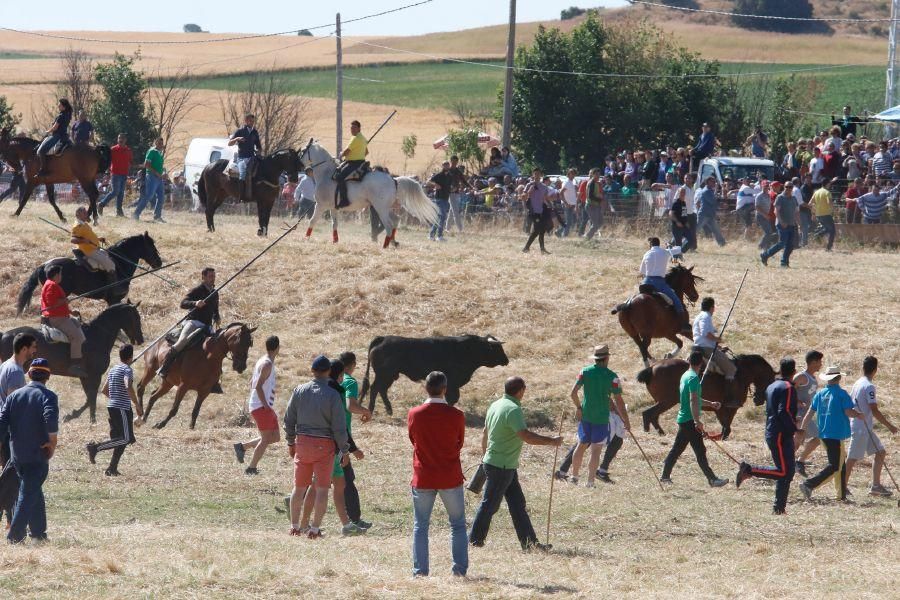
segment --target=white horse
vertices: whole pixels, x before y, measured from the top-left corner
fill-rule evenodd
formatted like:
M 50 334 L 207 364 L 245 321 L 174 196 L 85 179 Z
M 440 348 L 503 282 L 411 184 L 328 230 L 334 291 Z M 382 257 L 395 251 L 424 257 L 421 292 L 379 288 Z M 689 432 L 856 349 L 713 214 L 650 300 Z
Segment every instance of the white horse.
M 327 210 L 336 211 L 358 211 L 371 206 L 377 214 L 384 226 L 386 234 L 383 247 L 388 248 L 391 241 L 395 241 L 397 225 L 392 210 L 396 207 L 402 207 L 414 217 L 432 224 L 437 222 L 438 214 L 436 206 L 426 195 L 421 185 L 414 179 L 407 177 L 393 177 L 388 173 L 380 171 L 370 171 L 361 182 L 351 181 L 347 182 L 347 186 L 349 205 L 335 210 L 335 192 L 338 184 L 331 179 L 337 167 L 337 163 L 327 150 L 311 140 L 300 156 L 305 165 L 313 169 L 316 186 L 316 205 L 305 236 L 309 238 L 320 215 Z M 333 242 L 338 242 L 336 219 L 333 218 Z

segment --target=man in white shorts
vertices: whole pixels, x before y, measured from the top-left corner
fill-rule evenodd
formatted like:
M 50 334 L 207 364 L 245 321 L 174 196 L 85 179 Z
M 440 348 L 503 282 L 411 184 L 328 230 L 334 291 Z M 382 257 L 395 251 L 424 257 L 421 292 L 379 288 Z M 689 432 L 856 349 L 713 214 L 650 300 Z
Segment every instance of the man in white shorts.
M 607 443 L 602 461 L 596 472 L 597 479 L 606 483 L 613 483 L 609 475 L 609 468 L 612 461 L 613 461 L 624 442 L 625 430 L 623 421 L 615 411 L 611 410 L 609 414 L 610 441 Z M 559 469 L 555 474 L 556 478 L 560 480 L 568 480 L 568 473 L 577 444 L 570 448 Z
M 794 377 L 793 382 L 794 388 L 797 392 L 797 400 L 798 404 L 797 417 L 798 423 L 802 423 L 804 417 L 810 406 L 813 397 L 818 390 L 817 373 L 822 368 L 823 354 L 816 350 L 811 350 L 805 355 L 806 369 Z M 818 424 L 816 419 L 810 419 L 805 430 L 799 428 L 795 435 L 795 448 L 799 449 L 796 464 L 798 472 L 804 477 L 808 476 L 806 472 L 807 460 L 814 450 L 820 445 Z
M 853 466 L 868 455 L 874 454 L 872 473 L 872 484 L 868 493 L 874 496 L 890 496 L 893 492 L 881 485 L 880 479 L 886 455 L 885 447 L 873 430 L 873 418 L 883 424 L 892 434 L 896 434 L 898 430 L 879 410 L 876 399 L 876 388 L 872 381 L 877 373 L 878 361 L 875 356 L 867 356 L 863 362 L 863 376 L 852 386 L 851 395 L 855 409 L 863 415 L 863 419 L 855 418 L 851 419 L 851 439 L 845 466 L 845 481 L 849 482 Z

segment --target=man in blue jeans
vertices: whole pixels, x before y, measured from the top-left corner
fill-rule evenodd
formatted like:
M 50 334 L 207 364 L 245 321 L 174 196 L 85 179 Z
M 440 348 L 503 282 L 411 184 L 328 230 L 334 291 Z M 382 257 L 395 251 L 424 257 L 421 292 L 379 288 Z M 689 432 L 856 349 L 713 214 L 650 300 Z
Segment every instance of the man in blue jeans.
M 480 547 L 484 545 L 493 516 L 499 508 L 501 501 L 505 498 L 516 533 L 523 550 L 551 550 L 551 545 L 539 543 L 526 508 L 526 501 L 517 476 L 517 469 L 523 441 L 533 445 L 560 446 L 562 437 L 548 437 L 530 431 L 526 427 L 521 405 L 526 389 L 525 381 L 520 377 L 510 377 L 505 383 L 505 392 L 503 397 L 491 404 L 487 411 L 482 439 L 483 465 L 486 478 L 482 499 L 475 515 L 469 537 L 472 546 Z
M 426 186 L 434 188 L 434 201 L 437 206 L 438 212 L 438 222 L 434 224 L 429 234 L 429 239 L 433 241 L 444 241 L 444 232 L 450 208 L 450 203 L 449 198 L 455 181 L 455 177 L 451 172 L 451 163 L 445 160 L 442 164 L 442 170 L 431 177 Z
M 798 218 L 798 206 L 793 194 L 793 183 L 789 181 L 784 183 L 784 191 L 776 197 L 774 205 L 779 242 L 760 253 L 760 259 L 763 265 L 767 265 L 767 260 L 780 251 L 782 251 L 781 266 L 786 268 L 790 266 L 789 261 L 794 248 L 794 242 L 796 237 Z
M 147 151 L 144 164 L 145 174 L 144 188 L 136 207 L 133 216 L 133 220 L 139 220 L 141 213 L 152 198 L 157 198 L 154 213 L 154 222 L 165 223 L 162 217 L 163 199 L 164 144 L 162 137 L 156 139 L 154 146 Z
M 19 491 L 7 539 L 11 543 L 21 543 L 25 538 L 27 528 L 34 540 L 46 540 L 46 513 L 42 486 L 48 475 L 49 461 L 53 456 L 57 443 L 59 406 L 56 394 L 45 387 L 50 375 L 49 363 L 44 358 L 36 358 L 32 362 L 28 373 L 31 383 L 11 393 L 0 411 L 0 436 L 10 435 L 11 461 L 19 475 Z
M 116 199 L 117 216 L 124 216 L 123 203 L 127 179 L 133 156 L 132 150 L 127 146 L 125 134 L 119 134 L 117 138 L 117 144 L 110 149 L 111 157 L 110 174 L 111 172 L 110 190 L 100 201 L 98 205 L 101 214 L 112 198 Z
M 428 537 L 431 515 L 436 498 L 439 494 L 447 512 L 451 528 L 452 575 L 465 576 L 468 568 L 468 540 L 466 532 L 465 506 L 460 452 L 464 444 L 465 418 L 463 413 L 446 402 L 447 377 L 443 372 L 435 371 L 426 376 L 425 387 L 428 398 L 423 404 L 410 410 L 408 414 L 408 434 L 413 447 L 413 476 L 411 484 L 414 514 L 413 543 L 413 576 L 425 576 L 429 575 L 429 560 Z

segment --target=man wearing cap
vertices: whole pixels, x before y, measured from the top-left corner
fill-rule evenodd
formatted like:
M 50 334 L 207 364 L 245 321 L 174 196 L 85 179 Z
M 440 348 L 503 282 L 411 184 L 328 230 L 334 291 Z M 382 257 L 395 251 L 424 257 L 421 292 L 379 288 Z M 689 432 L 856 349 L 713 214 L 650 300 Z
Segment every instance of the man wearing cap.
M 812 208 L 815 218 L 821 228 L 814 233 L 814 237 L 819 237 L 823 235 L 827 235 L 826 251 L 831 251 L 833 247 L 836 231 L 833 213 L 833 208 L 830 185 L 838 182 L 837 177 L 830 181 L 826 181 L 823 186 L 814 192 L 811 200 Z
M 32 361 L 28 374 L 32 382 L 10 394 L 0 410 L 0 438 L 9 435 L 11 450 L 11 460 L 19 475 L 19 492 L 7 537 L 9 543 L 21 543 L 26 537 L 26 528 L 34 540 L 45 540 L 47 526 L 45 505 L 42 486 L 48 475 L 49 461 L 53 456 L 57 443 L 59 406 L 57 395 L 44 386 L 50 377 L 50 369 L 46 359 L 36 358 Z
M 797 411 L 798 407 L 796 393 L 792 381 L 796 368 L 795 360 L 783 357 L 780 364 L 780 378 L 766 388 L 766 413 L 765 440 L 773 457 L 774 467 L 753 466 L 746 462 L 741 461 L 735 483 L 738 489 L 743 481 L 751 477 L 775 480 L 775 499 L 772 512 L 777 515 L 785 513 L 790 484 L 795 472 L 795 460 L 794 434 L 797 430 Z
M 807 500 L 811 499 L 811 492 L 832 476 L 836 476 L 836 487 L 839 491 L 838 496 L 839 500 L 845 500 L 847 492 L 845 474 L 842 469 L 843 452 L 842 441 L 851 436 L 850 417 L 862 418 L 862 414 L 853 408 L 854 404 L 849 394 L 839 386 L 842 374 L 837 366 L 831 366 L 819 377 L 827 386 L 823 389 L 819 390 L 813 398 L 812 403 L 800 427 L 805 429 L 807 423 L 815 415 L 822 443 L 825 447 L 828 463 L 819 473 L 800 484 L 799 488 Z
M 294 486 L 290 503 L 291 535 L 301 535 L 299 521 L 304 492 L 310 485 L 315 474 L 315 500 L 313 522 L 307 533 L 310 540 L 322 537 L 320 526 L 326 510 L 334 465 L 336 448 L 340 460 L 344 462 L 349 450 L 345 411 L 342 395 L 329 385 L 330 359 L 320 355 L 311 364 L 313 380 L 294 389 L 284 416 L 284 426 L 289 453 L 294 460 L 295 467 Z
M 544 436 L 527 429 L 521 405 L 526 389 L 525 381 L 520 377 L 510 377 L 505 383 L 503 397 L 490 405 L 486 414 L 481 446 L 484 453 L 483 465 L 486 478 L 482 498 L 475 515 L 469 535 L 471 545 L 478 548 L 484 545 L 493 516 L 499 508 L 501 501 L 505 498 L 517 537 L 523 550 L 549 550 L 551 545 L 539 543 L 526 508 L 526 501 L 517 474 L 517 470 L 523 442 L 534 445 L 560 446 L 563 438 Z
M 686 448 L 690 444 L 695 454 L 699 466 L 706 477 L 711 487 L 721 487 L 727 484 L 728 480 L 718 478 L 708 464 L 703 437 L 705 432 L 701 417 L 702 406 L 716 411 L 721 407 L 720 403 L 703 400 L 702 395 L 700 373 L 704 363 L 703 354 L 695 349 L 689 357 L 689 368 L 681 378 L 679 387 L 680 409 L 676 418 L 678 429 L 672 448 L 666 458 L 661 478 L 662 483 L 672 484 L 671 473 L 678 459 Z
M 592 448 L 589 462 L 587 487 L 593 487 L 602 449 L 609 440 L 610 435 L 609 416 L 612 409 L 623 419 L 626 430 L 630 430 L 630 425 L 621 394 L 621 382 L 617 375 L 608 368 L 609 356 L 608 345 L 596 346 L 591 357 L 595 363 L 581 370 L 570 394 L 576 410 L 575 417 L 579 422 L 578 429 L 579 443 L 573 456 L 571 482 L 577 484 L 583 455 L 587 448 Z M 583 399 L 579 400 L 579 389 L 584 388 Z M 615 401 L 613 406 L 610 401 L 611 397 Z
M 668 263 L 671 257 L 669 252 L 660 247 L 660 240 L 656 237 L 649 237 L 648 241 L 650 248 L 643 257 L 640 267 L 640 273 L 644 278 L 642 284 L 649 285 L 670 299 L 678 319 L 681 324 L 681 334 L 687 337 L 692 337 L 692 331 L 687 312 L 682 302 L 665 279 Z
M 845 483 L 849 486 L 849 479 L 854 465 L 868 455 L 874 454 L 872 470 L 872 484 L 868 493 L 874 496 L 889 496 L 893 493 L 881 484 L 881 474 L 886 456 L 885 447 L 873 429 L 876 419 L 893 434 L 897 434 L 898 428 L 892 424 L 880 410 L 876 398 L 876 387 L 872 382 L 878 372 L 878 358 L 868 355 L 863 362 L 863 375 L 853 386 L 850 394 L 857 411 L 862 414 L 863 418 L 852 418 L 851 423 L 851 443 L 847 454 Z
M 760 259 L 763 265 L 767 265 L 767 261 L 778 252 L 782 252 L 781 267 L 789 267 L 790 256 L 794 248 L 798 218 L 798 205 L 793 196 L 793 182 L 789 181 L 784 184 L 784 191 L 777 196 L 774 203 L 777 230 L 779 239 L 778 243 L 760 253 Z

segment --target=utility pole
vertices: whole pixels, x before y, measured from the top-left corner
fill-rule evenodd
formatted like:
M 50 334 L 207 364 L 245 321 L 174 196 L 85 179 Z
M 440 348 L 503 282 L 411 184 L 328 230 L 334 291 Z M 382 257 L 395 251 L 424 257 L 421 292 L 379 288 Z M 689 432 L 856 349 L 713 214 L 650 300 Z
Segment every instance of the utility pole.
M 515 46 L 516 10 L 516 0 L 510 0 L 506 68 L 502 124 L 502 146 L 510 146 L 511 132 L 513 81 L 513 73 Z M 896 5 L 899 0 L 894 0 Z
M 336 152 L 335 156 L 339 156 L 342 150 L 342 137 L 343 127 L 342 120 L 343 90 L 343 73 L 342 50 L 341 21 L 341 16 L 338 12 L 336 15 Z

